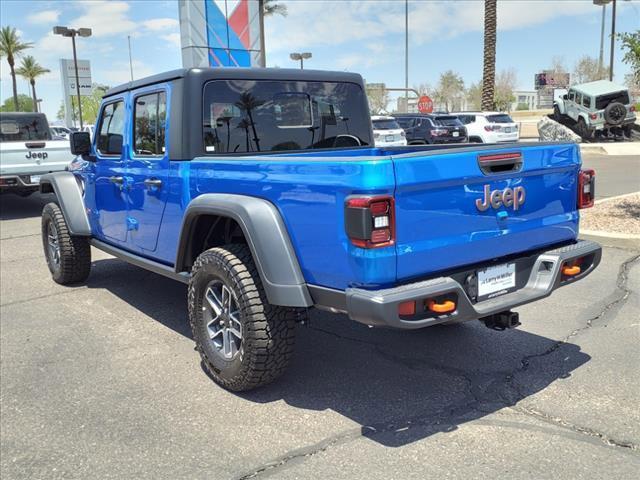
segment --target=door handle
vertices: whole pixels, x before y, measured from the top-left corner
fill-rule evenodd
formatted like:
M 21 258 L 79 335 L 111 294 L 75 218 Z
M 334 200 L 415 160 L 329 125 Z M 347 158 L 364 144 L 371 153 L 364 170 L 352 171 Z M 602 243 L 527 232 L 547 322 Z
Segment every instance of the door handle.
M 155 178 L 149 178 L 144 180 L 144 184 L 149 188 L 160 188 L 162 185 L 162 180 Z
M 109 178 L 109 181 L 114 184 L 121 185 L 124 183 L 124 177 L 120 176 L 113 176 Z

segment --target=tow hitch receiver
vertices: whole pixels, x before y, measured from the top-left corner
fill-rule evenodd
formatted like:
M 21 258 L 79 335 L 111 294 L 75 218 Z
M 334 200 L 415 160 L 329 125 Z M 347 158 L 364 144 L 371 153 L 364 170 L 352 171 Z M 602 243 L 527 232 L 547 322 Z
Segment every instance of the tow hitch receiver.
M 486 327 L 494 330 L 501 331 L 508 329 L 514 328 L 520 325 L 519 318 L 519 314 L 516 312 L 509 311 L 505 311 L 496 314 L 481 318 L 480 320 L 484 323 Z

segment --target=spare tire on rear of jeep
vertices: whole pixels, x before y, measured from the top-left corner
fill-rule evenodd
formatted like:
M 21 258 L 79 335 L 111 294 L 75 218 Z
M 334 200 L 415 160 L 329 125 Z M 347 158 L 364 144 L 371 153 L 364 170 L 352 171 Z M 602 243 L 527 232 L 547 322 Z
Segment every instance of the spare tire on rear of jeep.
M 617 102 L 612 102 L 605 108 L 604 113 L 604 117 L 606 122 L 612 125 L 620 125 L 624 120 L 627 114 L 627 110 L 625 106 L 621 103 Z

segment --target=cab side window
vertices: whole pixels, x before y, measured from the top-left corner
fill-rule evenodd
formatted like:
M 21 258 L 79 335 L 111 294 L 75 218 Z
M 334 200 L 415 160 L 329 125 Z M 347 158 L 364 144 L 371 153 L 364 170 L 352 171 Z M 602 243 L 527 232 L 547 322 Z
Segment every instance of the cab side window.
M 124 124 L 125 116 L 124 101 L 120 100 L 103 106 L 97 141 L 97 149 L 101 154 L 108 155 L 120 155 L 122 151 L 124 132 Z
M 585 107 L 590 108 L 591 104 L 591 97 L 587 95 L 585 95 L 583 96 L 582 105 Z
M 575 91 L 570 90 L 568 94 L 568 99 L 572 101 L 574 101 L 575 97 Z
M 166 92 L 154 92 L 154 93 L 137 97 L 135 101 L 134 112 L 134 147 L 136 155 L 147 156 L 165 155 L 166 107 Z
M 582 103 L 582 94 L 578 92 L 576 92 L 575 97 L 575 101 L 577 105 L 581 105 Z

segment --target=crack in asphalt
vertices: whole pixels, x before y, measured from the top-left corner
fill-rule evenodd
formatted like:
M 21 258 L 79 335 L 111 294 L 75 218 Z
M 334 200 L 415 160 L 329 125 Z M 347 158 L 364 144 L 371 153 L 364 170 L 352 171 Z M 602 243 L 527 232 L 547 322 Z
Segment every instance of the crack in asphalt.
M 630 265 L 637 261 L 640 257 L 640 255 L 635 255 L 622 263 L 619 269 L 616 281 L 616 291 L 610 296 L 614 296 L 618 291 L 622 291 L 622 295 L 605 304 L 598 314 L 588 319 L 583 327 L 578 328 L 574 330 L 562 339 L 556 342 L 546 350 L 540 353 L 528 355 L 521 360 L 522 366 L 521 370 L 526 370 L 531 359 L 543 357 L 555 351 L 568 341 L 591 327 L 594 322 L 606 316 L 608 312 L 619 304 L 625 303 L 632 291 L 626 287 L 628 276 L 628 272 Z
M 531 360 L 549 355 L 574 338 L 590 328 L 598 321 L 606 317 L 615 307 L 622 306 L 630 296 L 631 290 L 626 286 L 631 265 L 640 259 L 640 255 L 634 255 L 623 262 L 620 266 L 616 280 L 616 289 L 608 298 L 613 297 L 596 315 L 588 319 L 583 327 L 576 329 L 541 353 L 526 355 L 520 360 L 520 366 L 514 370 L 486 372 L 473 370 L 474 378 L 464 370 L 423 359 L 400 357 L 384 349 L 384 345 L 374 342 L 360 339 L 312 326 L 308 323 L 308 328 L 345 340 L 372 347 L 378 354 L 387 360 L 412 370 L 426 367 L 440 371 L 450 376 L 464 379 L 467 385 L 467 395 L 455 405 L 431 413 L 424 412 L 409 418 L 363 426 L 357 429 L 352 429 L 330 437 L 312 445 L 294 450 L 280 457 L 236 478 L 240 480 L 255 478 L 269 471 L 285 467 L 295 460 L 307 458 L 325 451 L 331 447 L 352 441 L 362 437 L 373 437 L 386 433 L 399 433 L 418 427 L 438 426 L 437 431 L 451 431 L 466 419 L 474 421 L 473 412 L 496 413 L 496 405 L 539 420 L 576 434 L 599 440 L 598 444 L 613 448 L 619 448 L 629 451 L 638 451 L 639 446 L 631 442 L 616 439 L 606 434 L 587 427 L 574 424 L 563 419 L 534 409 L 516 404 L 527 396 L 515 380 L 515 376 L 529 368 Z M 508 389 L 515 390 L 516 400 L 506 399 Z
M 39 237 L 41 234 L 39 233 L 34 234 L 17 235 L 13 236 L 5 237 L 0 238 L 0 241 L 17 239 L 26 238 L 37 236 Z

